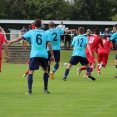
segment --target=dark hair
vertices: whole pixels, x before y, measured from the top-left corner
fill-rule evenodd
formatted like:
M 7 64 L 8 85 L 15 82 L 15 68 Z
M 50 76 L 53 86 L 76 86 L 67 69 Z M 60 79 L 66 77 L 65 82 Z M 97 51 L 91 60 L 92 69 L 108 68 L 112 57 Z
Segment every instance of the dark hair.
M 117 28 L 117 24 L 115 24 L 114 27 Z
M 104 35 L 103 38 L 103 39 L 107 39 L 108 36 Z
M 94 32 L 97 36 L 98 35 L 100 34 L 100 29 L 96 28 Z
M 78 29 L 78 33 L 83 34 L 84 32 L 84 27 L 79 27 Z
M 34 23 L 35 27 L 41 27 L 41 20 L 40 19 L 36 19 Z

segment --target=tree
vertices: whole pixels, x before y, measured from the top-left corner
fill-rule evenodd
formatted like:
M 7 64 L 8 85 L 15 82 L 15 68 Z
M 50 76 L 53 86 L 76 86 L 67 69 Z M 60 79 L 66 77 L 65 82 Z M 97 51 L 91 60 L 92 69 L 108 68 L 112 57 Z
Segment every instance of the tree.
M 117 10 L 116 5 L 117 1 L 115 0 L 74 0 L 73 9 L 73 15 L 72 19 L 77 20 L 95 20 L 93 21 L 99 20 L 103 21 L 112 20 L 112 16 L 114 16 L 116 14 Z

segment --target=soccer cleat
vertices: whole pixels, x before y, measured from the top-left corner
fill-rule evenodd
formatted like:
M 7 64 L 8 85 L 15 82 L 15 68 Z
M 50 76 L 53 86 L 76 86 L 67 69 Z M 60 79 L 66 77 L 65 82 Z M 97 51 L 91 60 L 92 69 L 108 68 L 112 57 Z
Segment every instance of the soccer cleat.
M 102 73 L 98 72 L 98 76 L 99 75 Z
M 28 92 L 24 94 L 28 95 L 32 94 L 32 91 L 28 91 Z
M 50 72 L 50 78 L 53 79 L 54 79 L 54 73 L 52 72 Z
M 66 78 L 61 79 L 64 81 L 66 81 Z
M 23 78 L 26 78 L 27 75 L 25 74 L 24 73 Z
M 88 78 L 89 78 L 94 81 L 96 80 L 93 76 L 89 75 L 88 74 Z
M 77 75 L 81 76 L 80 75 L 81 71 L 81 68 L 77 68 Z
M 83 77 L 85 78 L 89 78 L 88 77 L 85 73 Z
M 44 94 L 45 93 L 49 94 L 50 92 L 48 90 L 44 90 Z

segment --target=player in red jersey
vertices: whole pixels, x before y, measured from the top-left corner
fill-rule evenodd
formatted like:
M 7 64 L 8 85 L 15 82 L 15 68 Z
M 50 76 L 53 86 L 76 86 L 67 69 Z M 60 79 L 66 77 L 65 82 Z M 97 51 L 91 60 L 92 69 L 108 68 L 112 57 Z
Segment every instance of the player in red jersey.
M 6 40 L 3 34 L 2 33 L 2 29 L 0 29 L 0 71 L 1 73 L 2 65 L 2 45 L 3 43 L 6 55 L 6 61 L 8 61 L 9 57 L 8 51 L 6 43 Z
M 98 43 L 99 44 L 103 47 L 103 43 L 101 38 L 99 37 L 100 31 L 99 29 L 95 29 L 94 34 L 94 35 L 88 37 L 90 47 L 92 55 L 91 57 L 90 54 L 87 48 L 86 49 L 86 55 L 88 60 L 90 64 L 90 68 L 92 72 L 95 68 L 96 66 L 95 56 L 94 53 L 95 52 L 97 47 L 98 47 Z M 86 70 L 86 66 L 85 66 L 81 68 L 77 68 L 77 73 L 79 76 L 82 70 Z M 83 76 L 86 77 L 87 77 L 87 73 Z
M 104 36 L 102 40 L 103 40 L 103 43 L 104 47 L 102 48 L 103 47 L 99 45 L 98 52 L 98 66 L 97 64 L 98 75 L 100 75 L 101 69 L 101 67 L 105 67 L 106 66 L 108 61 L 108 57 L 109 53 L 112 48 L 112 44 L 109 40 L 107 36 Z

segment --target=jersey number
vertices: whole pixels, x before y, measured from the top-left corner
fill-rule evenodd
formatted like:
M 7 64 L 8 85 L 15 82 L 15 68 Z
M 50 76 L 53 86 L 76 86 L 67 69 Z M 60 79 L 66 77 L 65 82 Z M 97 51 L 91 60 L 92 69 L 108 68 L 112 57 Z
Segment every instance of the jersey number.
M 83 43 L 83 38 L 78 38 L 78 44 L 76 45 L 80 45 L 81 48 Z M 80 42 L 81 40 L 81 44 Z
M 89 39 L 89 43 L 93 43 L 93 42 L 95 38 L 90 37 L 92 38 Z
M 36 39 L 37 44 L 40 45 L 42 44 L 42 35 L 41 34 L 37 34 Z
M 51 34 L 55 36 L 54 37 L 53 41 L 57 41 L 57 33 L 55 33 Z

